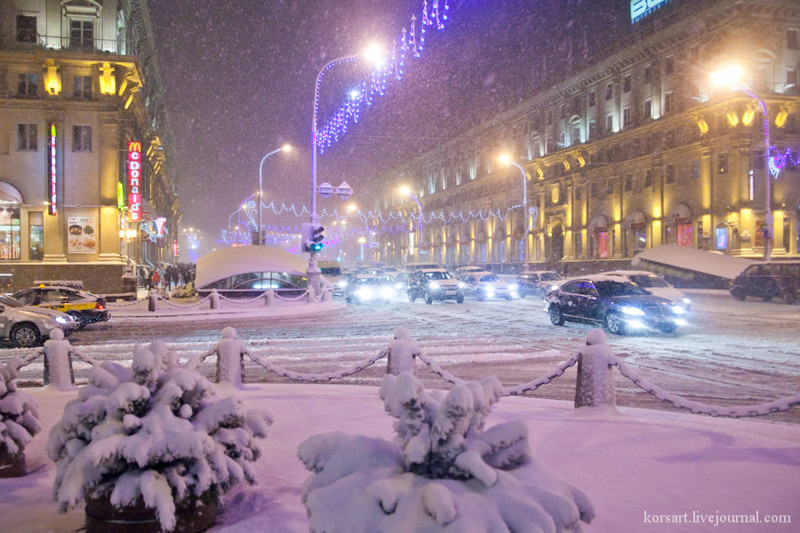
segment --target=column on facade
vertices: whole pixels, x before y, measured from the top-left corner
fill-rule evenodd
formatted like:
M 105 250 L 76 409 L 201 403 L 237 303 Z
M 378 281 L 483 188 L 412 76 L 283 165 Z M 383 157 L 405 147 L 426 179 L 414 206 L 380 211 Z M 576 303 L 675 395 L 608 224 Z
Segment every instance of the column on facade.
M 697 248 L 704 249 L 708 248 L 707 240 L 712 227 L 712 217 L 714 182 L 713 155 L 712 149 L 708 146 L 704 146 L 701 155 L 700 173 L 701 187 L 701 196 L 702 210 L 697 226 Z M 749 214 L 746 218 L 750 219 Z

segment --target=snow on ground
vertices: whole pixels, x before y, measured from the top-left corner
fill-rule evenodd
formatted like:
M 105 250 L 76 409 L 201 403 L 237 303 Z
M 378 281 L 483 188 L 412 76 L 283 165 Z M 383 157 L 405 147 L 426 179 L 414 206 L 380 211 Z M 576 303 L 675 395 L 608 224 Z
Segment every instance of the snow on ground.
M 797 532 L 800 528 L 800 425 L 707 417 L 628 408 L 574 410 L 571 403 L 511 396 L 495 403 L 487 426 L 521 418 L 528 426 L 534 456 L 556 475 L 587 492 L 597 511 L 597 517 L 586 532 L 645 532 L 692 533 L 710 531 L 743 532 Z M 305 509 L 300 501 L 300 485 L 309 475 L 295 455 L 299 444 L 308 437 L 330 431 L 393 439 L 392 418 L 385 413 L 376 387 L 341 385 L 264 384 L 247 386 L 248 390 L 236 392 L 247 405 L 269 410 L 275 421 L 261 445 L 263 456 L 255 465 L 257 486 L 240 486 L 226 496 L 226 506 L 211 532 L 268 531 L 272 533 L 309 531 Z M 39 403 L 43 429 L 27 449 L 29 475 L 23 478 L 0 480 L 0 514 L 3 518 L 3 532 L 74 531 L 82 527 L 84 518 L 80 508 L 60 516 L 51 497 L 55 471 L 44 450 L 49 430 L 61 416 L 64 404 L 78 393 L 36 388 L 28 390 Z M 730 524 L 730 520 L 758 522 Z M 771 519 L 783 521 L 777 524 L 764 522 Z

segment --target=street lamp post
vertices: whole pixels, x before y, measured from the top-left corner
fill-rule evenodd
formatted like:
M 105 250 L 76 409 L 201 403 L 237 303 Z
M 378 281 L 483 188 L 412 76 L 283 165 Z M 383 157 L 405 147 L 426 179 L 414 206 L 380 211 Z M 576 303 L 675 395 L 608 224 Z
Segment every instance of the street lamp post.
M 263 195 L 262 184 L 262 175 L 263 165 L 266 159 L 275 154 L 282 151 L 286 151 L 287 152 L 291 150 L 291 146 L 287 144 L 283 145 L 283 146 L 264 155 L 260 163 L 259 170 L 258 204 L 258 227 L 257 229 L 258 241 L 260 245 L 264 244 L 262 237 L 262 199 Z
M 521 165 L 511 160 L 511 157 L 507 154 L 502 154 L 499 159 L 501 163 L 515 166 L 521 173 L 523 185 L 523 191 L 522 210 L 524 225 L 524 237 L 523 260 L 523 266 L 527 264 L 527 249 L 528 245 L 527 240 L 528 215 L 527 204 L 527 174 Z
M 321 68 L 316 78 L 312 113 L 311 136 L 312 151 L 311 166 L 311 205 L 310 222 L 318 225 L 319 219 L 316 209 L 317 181 L 317 155 L 318 145 L 317 118 L 319 107 L 319 96 L 322 79 L 327 71 L 337 65 L 354 61 L 363 58 L 373 61 L 379 61 L 382 53 L 379 49 L 373 46 L 368 49 L 363 55 L 354 55 L 344 56 L 330 61 Z M 307 284 L 313 288 L 315 294 L 319 294 L 320 282 L 320 271 L 317 265 L 318 251 L 311 251 L 309 255 L 309 261 L 307 269 Z
M 422 247 L 423 235 L 422 231 L 423 219 L 422 205 L 417 196 L 412 193 L 408 187 L 404 186 L 405 187 L 401 187 L 400 191 L 411 198 L 415 201 L 418 207 L 418 217 L 419 239 L 418 247 L 421 252 Z M 419 256 L 417 260 L 422 260 Z M 417 256 L 422 255 L 418 253 Z
M 765 213 L 764 220 L 765 226 L 763 239 L 764 243 L 763 259 L 767 261 L 771 260 L 771 241 L 774 231 L 774 215 L 772 211 L 771 202 L 770 152 L 770 134 L 768 110 L 764 100 L 742 85 L 740 81 L 743 73 L 741 68 L 734 65 L 711 73 L 711 80 L 714 85 L 721 86 L 728 85 L 731 89 L 741 91 L 757 101 L 762 111 L 764 135 L 764 156 L 763 160 L 765 181 Z

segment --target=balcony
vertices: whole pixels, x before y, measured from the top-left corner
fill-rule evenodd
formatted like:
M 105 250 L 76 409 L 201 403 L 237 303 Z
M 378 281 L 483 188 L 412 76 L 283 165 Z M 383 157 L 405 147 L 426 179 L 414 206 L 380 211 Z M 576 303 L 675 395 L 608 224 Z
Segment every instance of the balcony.
M 8 50 L 53 51 L 61 50 L 74 53 L 99 54 L 108 54 L 130 56 L 138 55 L 136 44 L 132 39 L 100 39 L 83 36 L 37 35 L 26 42 L 17 41 L 11 44 Z

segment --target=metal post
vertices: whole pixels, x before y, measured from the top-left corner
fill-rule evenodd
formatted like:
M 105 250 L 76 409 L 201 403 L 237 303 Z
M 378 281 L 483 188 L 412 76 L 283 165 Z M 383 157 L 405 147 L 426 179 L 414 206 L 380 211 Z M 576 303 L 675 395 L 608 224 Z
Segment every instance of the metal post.
M 514 162 L 509 162 L 514 166 L 519 169 L 522 175 L 523 185 L 523 201 L 522 206 L 524 226 L 524 239 L 523 262 L 523 268 L 527 263 L 527 251 L 528 243 L 527 245 L 528 225 L 527 196 L 527 176 L 525 171 L 522 166 Z
M 284 146 L 266 154 L 262 159 L 260 163 L 259 170 L 258 204 L 258 224 L 257 233 L 260 245 L 263 245 L 262 233 L 262 211 L 261 207 L 263 194 L 262 189 L 262 173 L 264 161 L 274 154 L 284 150 Z

